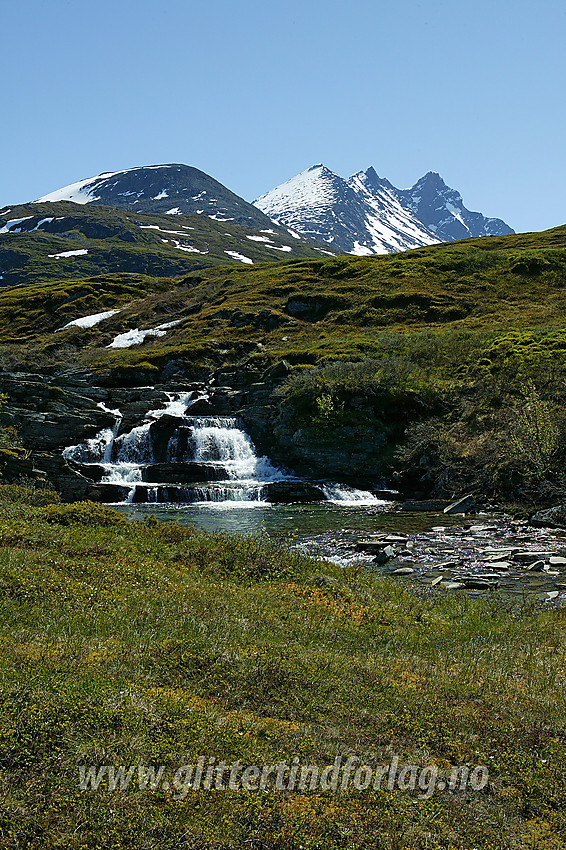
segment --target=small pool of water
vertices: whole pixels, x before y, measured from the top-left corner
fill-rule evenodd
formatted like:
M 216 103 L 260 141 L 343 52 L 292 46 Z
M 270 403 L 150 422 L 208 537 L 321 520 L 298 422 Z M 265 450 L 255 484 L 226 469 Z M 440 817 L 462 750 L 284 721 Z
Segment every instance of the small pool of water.
M 469 516 L 447 516 L 443 514 L 398 512 L 392 502 L 358 506 L 325 502 L 305 505 L 270 505 L 264 502 L 225 503 L 116 505 L 116 509 L 138 519 L 152 515 L 163 521 L 174 521 L 202 528 L 210 532 L 229 532 L 241 534 L 266 534 L 315 557 L 327 559 L 341 565 L 360 564 L 373 571 L 421 592 L 444 593 L 458 588 L 472 595 L 496 591 L 509 595 L 528 595 L 553 604 L 566 604 L 566 532 L 532 528 L 525 524 L 514 522 L 504 514 L 480 514 Z M 395 544 L 395 557 L 381 564 L 374 554 L 358 550 L 355 545 L 382 532 L 400 537 L 403 542 Z M 487 580 L 489 588 L 470 587 L 462 583 L 471 578 L 476 581 Z M 528 565 L 541 557 L 545 563 L 544 567 L 531 572 Z M 518 554 L 515 560 L 514 553 L 533 553 L 530 561 Z
M 273 505 L 263 502 L 214 502 L 195 504 L 120 504 L 113 507 L 139 520 L 150 515 L 164 521 L 176 521 L 186 525 L 193 525 L 212 532 L 225 531 L 241 533 L 253 533 L 264 532 L 273 537 L 295 535 L 317 535 L 327 532 L 348 530 L 366 532 L 385 530 L 412 533 L 428 529 L 440 522 L 439 516 L 431 514 L 407 514 L 394 512 L 392 503 L 384 502 L 361 507 L 354 505 L 343 506 L 336 503 L 324 502 L 313 504 Z M 443 517 L 441 522 L 445 525 L 461 525 L 465 520 L 461 517 Z

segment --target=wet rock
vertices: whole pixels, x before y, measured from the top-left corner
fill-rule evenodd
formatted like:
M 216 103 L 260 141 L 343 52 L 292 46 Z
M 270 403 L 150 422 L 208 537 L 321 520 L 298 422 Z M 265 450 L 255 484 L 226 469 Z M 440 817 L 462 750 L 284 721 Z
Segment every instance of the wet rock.
M 508 571 L 512 564 L 508 561 L 490 561 L 486 565 L 493 570 L 500 571 Z
M 370 492 L 378 499 L 386 501 L 398 501 L 401 499 L 401 495 L 399 491 L 386 489 L 374 489 Z
M 462 582 L 466 589 L 476 589 L 480 590 L 493 589 L 497 588 L 500 582 L 496 580 L 494 581 L 486 580 L 475 577 L 462 577 Z
M 127 500 L 130 489 L 127 487 L 111 483 L 104 483 L 102 484 L 95 484 L 88 487 L 85 493 L 85 498 L 91 501 L 103 503 L 116 503 L 123 502 Z
M 513 560 L 518 563 L 527 564 L 532 564 L 536 561 L 541 560 L 545 561 L 550 559 L 553 555 L 553 552 L 536 551 L 532 552 L 524 551 L 518 551 L 513 556 Z
M 414 573 L 415 572 L 413 568 L 406 566 L 408 567 L 402 567 L 395 569 L 391 572 L 391 575 L 409 575 Z
M 378 553 L 374 559 L 374 563 L 379 564 L 384 564 L 393 558 L 396 554 L 396 550 L 391 546 L 386 546 Z
M 182 484 L 225 480 L 228 476 L 225 465 L 218 463 L 202 463 L 198 462 L 182 463 L 164 462 L 150 465 L 142 468 L 142 482 L 153 483 Z
M 463 514 L 475 508 L 476 504 L 475 498 L 471 493 L 450 504 L 443 509 L 443 512 L 448 515 Z
M 365 539 L 357 541 L 354 548 L 359 551 L 371 554 L 378 553 L 380 552 L 388 545 L 383 538 L 373 538 L 369 539 Z
M 538 560 L 528 565 L 527 570 L 534 572 L 540 572 L 544 571 L 545 567 L 545 562 L 542 560 Z
M 197 400 L 191 405 L 187 411 L 188 415 L 213 415 L 217 412 L 217 408 L 211 400 L 203 397 Z
M 499 550 L 494 554 L 486 554 L 488 550 L 487 549 L 481 550 L 483 559 L 487 562 L 492 563 L 500 562 L 505 561 L 512 557 L 516 552 L 521 551 L 517 548 L 513 549 L 505 549 Z
M 106 469 L 102 465 L 93 463 L 83 464 L 68 458 L 67 464 L 74 470 L 83 476 L 97 483 L 106 475 Z

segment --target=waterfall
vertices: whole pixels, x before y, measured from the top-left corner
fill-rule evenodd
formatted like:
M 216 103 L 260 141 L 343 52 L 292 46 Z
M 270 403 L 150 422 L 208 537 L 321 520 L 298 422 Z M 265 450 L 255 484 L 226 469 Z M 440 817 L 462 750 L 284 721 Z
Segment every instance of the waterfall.
M 207 396 L 189 392 L 179 394 L 167 393 L 167 401 L 162 408 L 149 410 L 145 415 L 143 423 L 118 436 L 123 417 L 119 410 L 110 410 L 101 404 L 102 409 L 115 416 L 114 428 L 106 428 L 84 443 L 64 450 L 64 456 L 83 465 L 87 476 L 89 465 L 103 467 L 104 473 L 99 484 L 121 484 L 128 488 L 128 501 L 155 502 L 217 503 L 256 502 L 261 499 L 262 484 L 271 481 L 282 480 L 286 477 L 282 471 L 275 468 L 267 457 L 258 457 L 251 439 L 235 417 L 189 416 L 191 406 Z M 203 466 L 213 465 L 225 480 L 197 483 L 193 487 L 167 483 L 145 485 L 143 469 L 154 465 L 159 469 L 156 459 L 155 439 L 162 440 L 165 433 L 165 449 L 161 443 L 157 458 L 167 465 L 198 469 L 203 475 Z M 167 414 L 179 423 L 168 437 L 166 428 L 154 433 L 152 426 L 158 427 L 158 421 Z
M 108 428 L 102 430 L 92 438 L 88 439 L 84 443 L 63 449 L 63 456 L 67 459 L 71 459 L 82 464 L 96 463 L 100 461 L 105 457 L 109 450 L 111 451 L 115 435 L 114 429 Z
M 113 453 L 115 461 L 119 464 L 149 464 L 153 462 L 153 453 L 150 435 L 150 422 L 134 428 L 133 429 L 115 440 Z
M 307 482 L 301 497 L 301 479 L 292 479 L 273 465 L 268 457 L 257 455 L 253 442 L 238 418 L 225 416 L 190 415 L 191 406 L 208 397 L 201 392 L 166 393 L 166 400 L 161 408 L 147 411 L 141 424 L 124 433 L 119 433 L 123 420 L 122 412 L 99 405 L 104 411 L 114 416 L 114 427 L 104 429 L 83 443 L 63 450 L 63 456 L 80 464 L 86 476 L 96 479 L 102 489 L 106 485 L 122 485 L 125 500 L 137 503 L 200 503 L 226 505 L 266 503 L 267 497 L 276 502 L 312 500 L 313 490 L 322 490 L 327 501 L 343 506 L 357 506 L 381 504 L 371 493 L 343 485 L 330 483 L 314 486 Z M 117 498 L 114 486 L 107 491 L 111 498 Z

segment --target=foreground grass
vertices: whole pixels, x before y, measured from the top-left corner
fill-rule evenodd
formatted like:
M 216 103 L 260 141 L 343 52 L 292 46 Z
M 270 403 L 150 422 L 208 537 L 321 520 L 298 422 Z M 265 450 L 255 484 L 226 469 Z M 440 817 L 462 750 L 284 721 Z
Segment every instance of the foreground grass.
M 473 601 L 464 595 L 418 598 L 362 569 L 343 569 L 275 548 L 269 540 L 213 535 L 172 524 L 130 522 L 109 509 L 86 505 L 44 505 L 49 495 L 3 485 L 0 489 L 0 591 L 1 601 L 0 838 L 5 848 L 306 848 L 558 848 L 566 846 L 565 713 L 564 681 L 566 620 L 563 609 L 515 608 L 503 600 Z M 193 763 L 199 755 L 248 764 L 290 763 L 293 757 L 323 766 L 352 753 L 368 764 L 388 763 L 397 754 L 403 764 L 488 765 L 491 779 L 485 791 L 438 791 L 428 799 L 397 790 L 330 792 L 190 792 L 182 802 L 166 791 L 79 791 L 79 764 L 147 764 L 176 766 Z

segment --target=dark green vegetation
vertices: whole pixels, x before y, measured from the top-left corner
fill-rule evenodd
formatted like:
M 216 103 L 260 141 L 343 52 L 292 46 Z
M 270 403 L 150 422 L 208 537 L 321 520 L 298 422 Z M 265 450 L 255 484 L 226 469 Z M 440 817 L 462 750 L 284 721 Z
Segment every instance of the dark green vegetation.
M 276 261 L 284 257 L 316 257 L 321 255 L 308 240 L 296 240 L 283 228 L 279 228 L 257 210 L 258 217 L 266 220 L 247 224 L 232 220 L 212 219 L 206 215 L 184 215 L 146 214 L 96 205 L 83 205 L 65 201 L 54 203 L 47 202 L 21 205 L 0 212 L 0 230 L 13 222 L 8 231 L 0 234 L 0 286 L 26 285 L 37 282 L 80 279 L 90 275 L 113 273 L 178 277 L 192 270 L 233 263 L 241 265 L 241 261 L 228 255 L 226 251 L 236 252 L 255 262 Z M 50 256 L 71 251 L 88 251 L 84 254 L 67 257 Z M 268 228 L 270 233 L 261 232 L 260 228 Z M 292 250 L 277 250 L 285 245 Z
M 83 366 L 103 385 L 149 383 L 165 386 L 171 374 L 191 380 L 215 376 L 216 382 L 248 392 L 241 414 L 260 448 L 306 474 L 373 483 L 397 470 L 400 484 L 412 492 L 453 494 L 471 488 L 492 496 L 531 503 L 559 501 L 564 496 L 566 339 L 566 227 L 540 233 L 467 240 L 384 257 L 300 259 L 280 263 L 203 269 L 177 279 L 111 274 L 74 281 L 37 283 L 0 292 L 0 342 L 5 367 L 43 370 L 47 375 Z M 126 349 L 106 349 L 115 335 L 133 328 L 150 328 L 178 318 L 182 321 L 163 336 Z M 74 328 L 53 333 L 71 319 L 114 308 L 122 311 L 91 329 Z M 291 367 L 270 373 L 270 367 L 283 360 Z
M 50 491 L 0 486 L 1 703 L 0 710 L 0 837 L 9 850 L 64 848 L 267 848 L 271 850 L 393 848 L 502 849 L 561 848 L 566 841 L 564 650 L 566 639 L 564 609 L 512 608 L 502 601 L 472 601 L 465 595 L 419 598 L 363 569 L 342 569 L 276 548 L 269 540 L 212 535 L 171 524 L 130 522 L 107 508 L 86 504 L 62 506 Z M 299 757 L 303 764 L 331 765 L 336 755 L 354 754 L 370 765 L 389 763 L 393 755 L 410 764 L 489 766 L 490 784 L 484 791 L 437 791 L 427 800 L 399 790 L 333 792 L 190 792 L 184 801 L 174 801 L 169 791 L 78 790 L 79 764 L 164 765 L 173 770 L 203 754 L 230 762 L 270 764 Z

